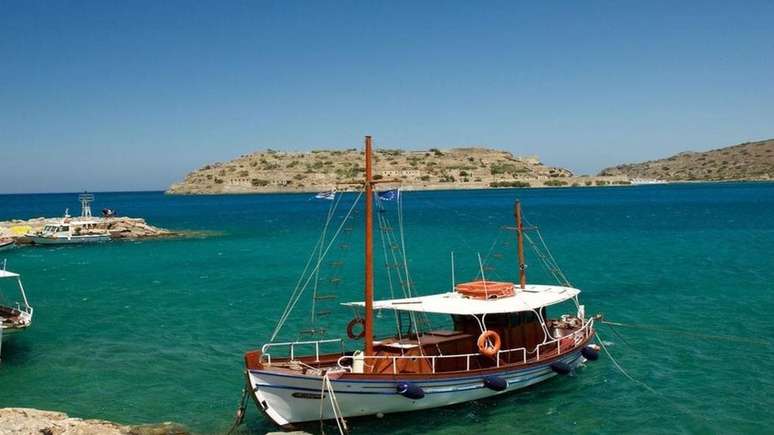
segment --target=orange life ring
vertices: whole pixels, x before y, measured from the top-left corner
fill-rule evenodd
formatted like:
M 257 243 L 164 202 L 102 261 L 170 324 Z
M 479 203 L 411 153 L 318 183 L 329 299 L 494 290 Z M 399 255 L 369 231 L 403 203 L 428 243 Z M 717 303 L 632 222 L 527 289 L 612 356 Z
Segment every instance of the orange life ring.
M 492 358 L 498 353 L 501 347 L 501 339 L 498 333 L 492 330 L 486 330 L 478 337 L 477 344 L 480 353 L 485 356 Z
M 355 318 L 350 321 L 347 326 L 347 334 L 350 339 L 359 339 L 364 337 L 365 333 L 365 324 L 364 319 L 360 318 Z M 354 327 L 358 324 L 362 324 L 362 330 L 356 335 L 353 331 Z
M 503 282 L 478 280 L 478 281 L 457 284 L 455 287 L 456 292 L 473 299 L 493 299 L 512 296 L 514 295 L 514 284 L 510 282 Z

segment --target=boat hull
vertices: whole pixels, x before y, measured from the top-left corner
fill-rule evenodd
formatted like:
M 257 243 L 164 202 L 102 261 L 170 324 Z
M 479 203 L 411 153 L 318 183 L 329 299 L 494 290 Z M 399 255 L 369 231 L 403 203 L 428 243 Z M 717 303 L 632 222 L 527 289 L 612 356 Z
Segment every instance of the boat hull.
M 0 245 L 0 251 L 3 251 L 10 250 L 16 247 L 15 242 L 11 241 L 12 242 L 1 244 Z
M 414 375 L 402 377 L 398 375 L 388 380 L 368 380 L 365 376 L 347 375 L 337 380 L 331 378 L 331 384 L 344 417 L 352 417 L 413 411 L 446 406 L 508 393 L 542 382 L 557 375 L 550 365 L 561 360 L 574 369 L 585 361 L 579 349 L 558 358 L 528 367 L 505 369 L 497 372 L 477 373 L 468 372 L 453 376 L 437 376 L 418 378 Z M 248 382 L 259 410 L 279 426 L 321 420 L 321 403 L 322 377 L 316 376 L 279 374 L 271 371 L 250 369 L 247 373 Z M 397 384 L 402 381 L 409 381 L 420 387 L 426 396 L 416 400 L 410 399 L 397 392 Z M 493 375 L 506 379 L 507 389 L 496 391 L 485 386 L 484 379 Z M 322 406 L 322 419 L 335 419 L 331 403 L 326 392 Z
M 3 341 L 13 335 L 17 334 L 27 329 L 27 325 L 23 327 L 19 327 L 5 328 L 4 327 L 1 336 Z
M 58 245 L 75 244 L 107 242 L 112 238 L 106 234 L 104 235 L 96 235 L 74 236 L 67 238 L 49 237 L 45 237 L 33 235 L 29 235 L 28 237 L 34 244 L 47 245 Z

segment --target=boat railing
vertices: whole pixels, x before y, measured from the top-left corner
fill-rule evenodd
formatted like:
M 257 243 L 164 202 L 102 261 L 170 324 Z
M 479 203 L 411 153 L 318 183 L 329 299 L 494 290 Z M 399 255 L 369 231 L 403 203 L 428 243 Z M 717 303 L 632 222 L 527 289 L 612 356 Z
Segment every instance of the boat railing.
M 594 319 L 592 318 L 585 322 L 583 327 L 572 333 L 541 344 L 536 347 L 536 356 L 537 360 L 541 360 L 541 353 L 545 355 L 547 351 L 551 356 L 562 353 L 564 351 L 575 347 L 593 334 L 593 325 Z
M 391 360 L 392 374 L 398 374 L 398 362 L 402 360 L 409 360 L 414 361 L 423 360 L 428 362 L 432 373 L 437 373 L 437 361 L 455 358 L 465 358 L 465 371 L 471 371 L 471 361 L 481 357 L 481 353 L 469 353 L 465 354 L 441 355 L 390 355 L 356 356 L 344 355 L 338 359 L 338 366 L 351 372 L 354 361 L 360 357 L 366 365 L 372 366 L 379 360 Z M 574 348 L 592 334 L 593 319 L 589 319 L 582 328 L 566 336 L 538 345 L 536 351 L 536 361 L 541 361 L 541 351 L 544 357 L 553 357 L 564 351 Z M 523 346 L 519 348 L 507 349 L 498 351 L 495 358 L 496 367 L 500 367 L 504 360 L 506 364 L 512 364 L 514 360 L 519 361 L 523 364 L 527 364 L 528 352 Z M 549 352 L 555 348 L 558 353 Z M 511 357 L 515 353 L 518 359 Z M 507 358 L 502 357 L 507 354 Z
M 320 362 L 320 349 L 321 345 L 325 345 L 333 343 L 339 343 L 340 353 L 344 354 L 343 341 L 340 337 L 335 339 L 316 340 L 273 343 L 264 344 L 261 348 L 261 362 L 271 365 L 271 355 L 269 350 L 274 349 L 287 349 L 290 361 L 295 360 L 296 348 L 301 347 L 305 348 L 312 347 L 314 348 L 315 356 L 315 362 Z
M 358 358 L 362 358 L 365 362 L 371 360 L 373 361 L 371 365 L 378 360 L 391 360 L 393 374 L 397 374 L 397 362 L 403 360 L 410 360 L 412 361 L 423 360 L 428 362 L 431 368 L 431 373 L 437 373 L 437 360 L 461 359 L 465 358 L 465 371 L 471 371 L 471 359 L 475 360 L 482 355 L 479 353 L 469 353 L 467 354 L 437 355 L 424 355 L 420 356 L 414 355 L 390 355 L 354 356 L 346 355 L 339 358 L 338 363 L 339 367 L 346 369 L 351 371 L 352 363 Z M 507 354 L 519 353 L 520 359 L 525 364 L 527 357 L 527 352 L 525 348 L 517 348 L 497 351 L 495 361 L 498 368 L 503 360 L 502 355 Z M 513 358 L 508 358 L 509 364 Z M 349 360 L 349 363 L 344 363 Z

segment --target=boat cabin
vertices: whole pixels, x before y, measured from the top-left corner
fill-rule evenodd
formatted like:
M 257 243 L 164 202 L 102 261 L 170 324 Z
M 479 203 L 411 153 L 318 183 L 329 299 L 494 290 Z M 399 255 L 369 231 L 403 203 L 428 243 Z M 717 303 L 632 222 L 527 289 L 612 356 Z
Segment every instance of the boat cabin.
M 95 221 L 72 221 L 66 222 L 62 222 L 57 224 L 51 224 L 45 225 L 41 232 L 42 235 L 47 236 L 54 236 L 61 235 L 61 236 L 94 234 L 95 233 L 104 232 L 98 227 L 99 223 Z
M 503 364 L 526 363 L 550 351 L 559 352 L 559 346 L 546 347 L 545 343 L 556 343 L 566 336 L 573 337 L 584 325 L 582 306 L 578 305 L 578 316 L 565 315 L 557 319 L 548 319 L 547 307 L 571 300 L 577 303 L 578 289 L 563 286 L 527 285 L 523 290 L 511 283 L 496 283 L 508 285 L 509 292 L 487 298 L 477 298 L 466 293 L 463 285 L 458 285 L 454 292 L 411 298 L 375 301 L 373 307 L 375 311 L 385 310 L 396 311 L 398 319 L 407 318 L 406 322 L 413 325 L 418 322 L 417 317 L 430 314 L 450 316 L 451 329 L 441 329 L 418 333 L 411 327 L 393 337 L 374 341 L 373 355 L 363 365 L 364 372 L 373 374 L 402 373 L 433 373 L 498 367 Z M 363 308 L 363 301 L 344 305 Z M 359 367 L 355 366 L 352 372 L 357 372 Z

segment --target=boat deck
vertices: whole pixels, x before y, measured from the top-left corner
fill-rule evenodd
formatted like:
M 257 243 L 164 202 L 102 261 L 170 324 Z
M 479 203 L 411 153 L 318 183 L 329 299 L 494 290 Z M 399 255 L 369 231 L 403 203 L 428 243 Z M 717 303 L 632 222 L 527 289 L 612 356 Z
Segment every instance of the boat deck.
M 583 327 L 567 329 L 564 334 L 553 340 L 539 344 L 530 350 L 522 348 L 501 350 L 492 358 L 482 355 L 476 351 L 469 351 L 475 344 L 475 338 L 459 331 L 435 331 L 426 333 L 419 337 L 387 338 L 374 342 L 375 355 L 367 357 L 357 357 L 345 352 L 286 357 L 272 357 L 266 348 L 262 351 L 253 351 L 245 354 L 246 368 L 256 370 L 269 370 L 282 374 L 319 376 L 328 371 L 340 371 L 343 367 L 348 370 L 348 375 L 392 376 L 396 375 L 449 374 L 474 371 L 497 370 L 508 367 L 528 366 L 556 358 L 585 346 L 593 336 L 593 321 L 589 320 Z M 352 368 L 358 359 L 362 359 L 364 366 L 363 373 L 355 373 Z

